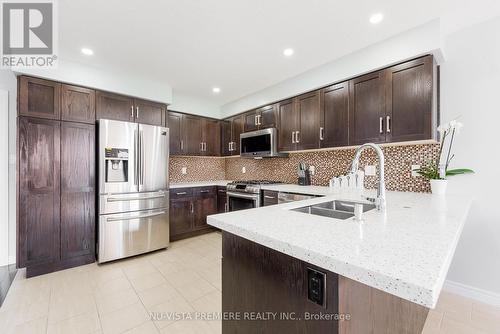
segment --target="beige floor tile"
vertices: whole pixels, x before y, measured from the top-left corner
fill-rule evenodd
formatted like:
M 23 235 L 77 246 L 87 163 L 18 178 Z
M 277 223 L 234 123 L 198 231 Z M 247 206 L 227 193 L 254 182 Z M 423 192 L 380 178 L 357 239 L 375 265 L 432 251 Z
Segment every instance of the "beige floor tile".
M 470 324 L 474 327 L 485 331 L 485 332 L 497 334 L 500 333 L 500 316 L 494 312 L 494 309 L 488 309 L 483 307 L 481 311 L 473 307 Z
M 431 334 L 438 333 L 440 329 L 441 323 L 443 317 L 443 313 L 439 311 L 434 310 L 430 310 L 427 317 L 422 334 Z
M 165 275 L 165 277 L 170 284 L 177 288 L 196 281 L 200 279 L 201 277 L 193 270 L 187 269 L 178 272 L 174 274 Z
M 84 314 L 64 320 L 60 322 L 54 323 L 49 324 L 47 334 L 91 334 L 101 330 L 100 320 L 97 312 L 92 312 L 90 313 Z
M 141 303 L 137 303 L 118 310 L 105 315 L 101 316 L 101 322 L 103 334 L 117 334 L 137 327 L 145 322 L 149 320 L 148 314 Z
M 132 285 L 131 285 L 129 280 L 125 277 L 119 277 L 121 278 L 112 279 L 98 285 L 97 286 L 95 291 L 95 295 L 102 295 L 115 293 L 120 291 L 124 291 L 132 288 Z
M 214 330 L 204 321 L 184 320 L 180 320 L 169 325 L 161 330 L 161 334 L 213 334 Z
M 144 259 L 140 262 L 134 263 L 130 265 L 123 267 L 123 270 L 126 275 L 129 279 L 131 279 L 149 274 L 156 273 L 157 269 L 149 262 Z
M 129 289 L 120 291 L 114 293 L 101 295 L 95 295 L 95 299 L 99 314 L 103 315 L 120 309 L 125 307 L 136 303 L 140 301 L 134 289 L 130 288 Z
M 191 302 L 209 293 L 218 290 L 214 286 L 205 280 L 201 278 L 193 282 L 189 282 L 188 284 L 180 286 L 178 289 L 179 293 L 189 302 Z
M 184 270 L 188 269 L 185 265 L 179 262 L 175 261 L 176 262 L 170 262 L 164 263 L 158 266 L 158 270 L 166 277 L 170 275 L 172 275 Z
M 149 308 L 156 305 L 161 304 L 173 298 L 173 297 L 180 296 L 177 290 L 172 286 L 168 283 L 164 283 L 160 285 L 143 291 L 138 293 L 140 299 L 146 308 Z
M 210 320 L 212 321 L 207 321 L 208 325 L 211 327 L 214 334 L 221 334 L 222 332 L 222 320 Z
M 81 295 L 77 293 L 71 295 L 69 294 L 63 294 L 56 297 L 51 298 L 49 309 L 49 323 L 54 323 L 74 317 L 80 315 L 95 312 L 97 311 L 96 305 L 93 296 L 89 294 L 85 294 Z
M 162 284 L 166 282 L 165 278 L 163 276 L 160 272 L 156 271 L 157 272 L 150 273 L 140 276 L 135 277 L 130 279 L 130 281 L 135 290 L 138 292 L 146 290 Z
M 97 285 L 105 283 L 105 282 L 119 278 L 125 278 L 125 275 L 121 267 L 111 264 L 101 264 L 93 271 L 89 274 L 94 281 Z
M 439 311 L 445 314 L 448 318 L 452 318 L 461 322 L 465 322 L 466 323 L 471 320 L 472 304 L 471 300 L 457 295 L 446 292 L 442 292 L 440 296 L 436 307 L 436 311 Z
M 149 308 L 150 315 L 155 319 L 155 323 L 160 329 L 165 327 L 174 322 L 179 320 L 178 316 L 179 317 L 183 318 L 186 313 L 192 314 L 195 310 L 193 308 L 182 296 L 178 295 L 163 303 Z
M 148 321 L 139 326 L 129 330 L 123 333 L 124 334 L 159 334 L 159 331 L 152 321 Z
M 12 334 L 45 334 L 47 330 L 47 318 L 45 317 L 41 317 L 43 318 L 34 319 L 16 326 L 10 330 L 5 331 L 5 333 Z
M 207 294 L 200 298 L 190 303 L 198 312 L 204 312 L 208 313 L 215 312 L 222 312 L 222 296 L 220 291 L 217 290 Z
M 489 333 L 476 328 L 469 325 L 464 322 L 461 322 L 455 319 L 444 314 L 443 319 L 441 325 L 441 329 L 440 333 L 445 334 L 489 334 Z

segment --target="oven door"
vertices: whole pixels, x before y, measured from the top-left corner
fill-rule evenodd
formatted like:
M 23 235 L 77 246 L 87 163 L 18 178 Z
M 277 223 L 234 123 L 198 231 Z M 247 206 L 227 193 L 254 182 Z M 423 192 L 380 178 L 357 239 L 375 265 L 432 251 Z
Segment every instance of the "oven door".
M 229 212 L 234 211 L 249 209 L 256 208 L 260 206 L 260 194 L 252 194 L 232 192 L 227 192 L 227 196 L 228 210 Z

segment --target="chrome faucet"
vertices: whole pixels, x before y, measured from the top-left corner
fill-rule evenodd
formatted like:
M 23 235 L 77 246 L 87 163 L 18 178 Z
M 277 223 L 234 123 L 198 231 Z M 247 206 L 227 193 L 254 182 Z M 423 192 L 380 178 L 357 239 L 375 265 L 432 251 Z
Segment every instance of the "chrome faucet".
M 376 153 L 378 157 L 378 162 L 379 164 L 378 169 L 378 173 L 379 181 L 376 198 L 371 198 L 367 197 L 366 199 L 372 202 L 376 205 L 377 210 L 381 210 L 385 209 L 386 205 L 385 178 L 384 180 L 384 155 L 382 150 L 379 145 L 372 143 L 368 143 L 362 145 L 358 147 L 355 153 L 354 158 L 351 164 L 351 173 L 357 173 L 359 166 L 359 160 L 362 152 L 367 148 L 372 148 Z

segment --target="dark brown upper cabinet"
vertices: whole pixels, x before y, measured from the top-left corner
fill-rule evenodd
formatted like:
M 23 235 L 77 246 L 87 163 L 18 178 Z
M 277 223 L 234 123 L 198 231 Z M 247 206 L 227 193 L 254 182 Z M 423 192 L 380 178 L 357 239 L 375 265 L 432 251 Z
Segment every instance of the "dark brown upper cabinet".
M 302 150 L 319 148 L 320 124 L 320 104 L 319 91 L 315 91 L 298 96 L 293 99 L 289 99 L 284 101 L 279 104 L 278 112 L 279 116 L 279 151 L 285 151 Z
M 277 112 L 278 104 L 274 104 L 265 106 L 252 111 L 248 112 L 243 115 L 244 121 L 244 130 L 245 132 L 268 128 L 277 127 Z
M 183 115 L 183 138 L 185 148 L 184 153 L 188 155 L 201 155 L 202 151 L 202 120 L 200 117 L 192 115 Z
M 95 171 L 95 125 L 69 122 L 61 122 L 61 166 L 60 170 L 61 186 L 61 205 L 60 209 L 61 215 L 60 224 L 61 246 L 61 261 L 73 261 L 80 258 L 84 262 L 93 262 L 95 258 L 95 190 L 96 186 Z
M 60 247 L 60 121 L 34 118 L 18 117 L 18 124 L 18 173 L 19 177 L 18 192 L 18 227 L 17 264 L 18 268 L 29 267 L 49 266 L 59 259 Z
M 244 127 L 244 115 L 240 115 L 227 119 L 221 122 L 221 137 L 222 146 L 221 151 L 224 156 L 235 155 L 240 155 L 240 134 L 243 133 Z
M 121 121 L 134 122 L 135 116 L 134 99 L 130 97 L 102 91 L 97 91 L 96 96 L 96 113 L 97 119 L 108 119 Z
M 134 118 L 135 122 L 145 124 L 160 126 L 166 126 L 166 106 L 167 105 L 150 101 L 138 99 L 134 99 L 134 107 L 135 111 Z
M 278 139 L 279 151 L 291 151 L 296 149 L 296 132 L 298 121 L 298 113 L 293 99 L 289 99 L 280 102 L 278 108 L 278 118 L 280 126 L 279 131 Z
M 204 118 L 202 124 L 202 147 L 203 145 L 202 155 L 213 156 L 220 156 L 221 144 L 220 138 L 221 136 L 220 129 L 220 125 L 218 120 Z
M 61 119 L 65 121 L 83 122 L 84 123 L 94 124 L 96 119 L 95 110 L 95 91 L 91 89 L 75 86 L 62 84 Z
M 50 119 L 55 119 L 59 120 L 61 115 L 60 107 L 61 93 L 61 84 L 56 82 L 30 77 L 20 76 L 18 82 L 19 98 L 18 102 L 19 104 L 18 109 L 19 115 L 26 116 Z
M 383 71 L 378 71 L 354 79 L 349 82 L 349 128 L 350 144 L 353 145 L 363 144 L 369 142 L 379 143 L 384 142 L 386 138 L 384 125 L 386 113 L 385 112 L 386 107 L 385 94 L 385 83 Z
M 320 107 L 321 112 L 320 117 L 320 148 L 347 146 L 349 142 L 349 125 L 348 121 L 349 115 L 349 86 L 348 82 L 344 82 L 330 86 L 321 90 Z
M 170 145 L 170 155 L 180 155 L 184 153 L 184 142 L 182 126 L 183 126 L 182 117 L 183 119 L 183 114 L 175 112 L 169 111 L 168 114 L 169 141 Z
M 295 141 L 297 145 L 297 149 L 300 150 L 314 149 L 319 148 L 320 128 L 320 96 L 319 91 L 314 91 L 299 96 L 295 98 L 296 102 L 297 114 L 299 123 L 296 127 Z
M 423 140 L 432 138 L 433 121 L 432 119 L 433 113 L 434 79 L 434 70 L 435 64 L 432 56 L 427 56 L 389 68 L 384 71 L 386 80 L 386 109 L 385 130 L 388 142 L 393 142 Z

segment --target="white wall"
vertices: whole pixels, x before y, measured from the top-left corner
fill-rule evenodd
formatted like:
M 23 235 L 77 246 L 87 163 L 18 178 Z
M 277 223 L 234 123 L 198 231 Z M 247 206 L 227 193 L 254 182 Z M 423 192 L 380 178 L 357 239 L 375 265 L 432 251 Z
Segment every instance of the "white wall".
M 173 90 L 172 103 L 168 109 L 182 112 L 215 118 L 221 118 L 220 105 L 217 103 L 208 99 L 204 98 L 197 97 Z
M 1 126 L 0 135 L 0 208 L 0 266 L 8 264 L 9 245 L 8 234 L 9 229 L 8 222 L 9 224 L 8 215 L 8 166 L 9 168 L 8 159 L 8 120 L 9 116 L 8 114 L 9 108 L 8 101 L 9 91 L 0 88 L 0 122 Z
M 500 91 L 500 16 L 490 21 L 472 26 L 454 33 L 445 38 L 445 50 L 447 61 L 441 66 L 441 107 L 443 120 L 447 121 L 457 117 L 465 126 L 456 141 L 454 167 L 470 167 L 477 171 L 475 175 L 450 179 L 450 192 L 462 192 L 475 196 L 476 200 L 472 208 L 448 276 L 448 280 L 500 294 L 500 239 L 499 180 L 498 175 L 500 160 L 498 144 L 499 139 L 500 113 L 499 95 Z
M 397 62 L 432 52 L 440 62 L 442 60 L 440 30 L 440 20 L 435 20 L 416 28 L 376 44 L 350 54 L 346 56 L 301 74 L 297 76 L 222 106 L 221 111 L 222 117 L 227 117 L 265 104 L 283 99 L 336 82 L 375 70 Z
M 7 264 L 15 263 L 16 245 L 16 168 L 15 164 L 16 148 L 16 114 L 17 84 L 15 76 L 10 70 L 0 70 L 0 90 L 4 90 L 8 92 L 8 115 L 4 114 L 5 110 L 1 110 L 2 113 L 0 122 L 2 129 L 0 131 L 2 138 L 0 153 L 0 174 L 2 178 L 0 183 L 0 253 L 5 255 L 0 257 L 0 266 Z M 3 184 L 8 174 L 8 188 Z M 5 146 L 8 142 L 8 151 L 5 151 Z M 8 171 L 4 169 L 7 163 Z M 8 140 L 5 139 L 8 133 Z M 7 259 L 4 258 L 7 253 Z M 7 230 L 8 236 L 5 235 Z M 4 243 L 6 239 L 8 242 Z
M 121 72 L 115 72 L 104 69 L 95 68 L 75 62 L 61 60 L 60 58 L 58 68 L 54 69 L 20 69 L 16 71 L 17 73 L 35 76 L 62 82 L 75 84 L 108 91 L 132 96 L 169 104 L 172 102 L 172 90 L 171 86 L 164 82 L 156 81 L 130 74 L 125 71 Z

